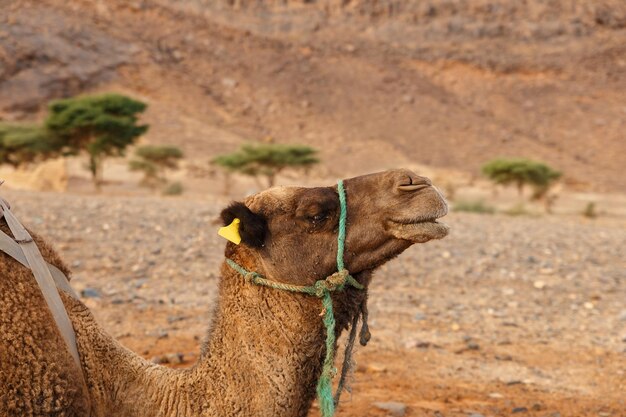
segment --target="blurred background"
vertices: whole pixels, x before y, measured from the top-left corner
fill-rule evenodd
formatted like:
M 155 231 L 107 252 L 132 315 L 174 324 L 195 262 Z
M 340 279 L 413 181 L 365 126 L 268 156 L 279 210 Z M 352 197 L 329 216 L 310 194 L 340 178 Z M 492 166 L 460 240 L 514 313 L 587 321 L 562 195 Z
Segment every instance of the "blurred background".
M 176 367 L 194 363 L 212 310 L 224 243 L 216 235 L 216 216 L 227 203 L 273 185 L 329 185 L 342 178 L 403 166 L 431 178 L 451 202 L 450 237 L 414 247 L 378 272 L 371 291 L 372 344 L 358 352 L 352 395 L 340 409 L 340 416 L 626 416 L 626 11 L 624 0 L 299 0 L 90 0 L 0 0 L 0 178 L 7 180 L 0 190 L 26 225 L 50 239 L 73 270 L 73 283 L 101 323 L 125 344 L 153 361 Z

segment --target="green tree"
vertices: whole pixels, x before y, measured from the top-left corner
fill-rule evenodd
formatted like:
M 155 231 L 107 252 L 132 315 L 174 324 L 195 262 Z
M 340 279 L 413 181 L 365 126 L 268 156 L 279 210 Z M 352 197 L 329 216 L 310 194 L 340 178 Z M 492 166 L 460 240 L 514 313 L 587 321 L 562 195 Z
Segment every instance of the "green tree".
M 495 184 L 507 186 L 512 184 L 517 187 L 519 195 L 523 195 L 524 186 L 530 186 L 533 191 L 531 199 L 541 201 L 543 201 L 546 211 L 550 213 L 557 196 L 549 193 L 551 186 L 562 176 L 561 172 L 555 170 L 546 164 L 528 159 L 517 158 L 509 159 L 500 158 L 487 162 L 482 168 L 483 174 L 493 181 Z
M 533 188 L 535 197 L 540 197 L 545 194 L 553 183 L 561 177 L 561 173 L 555 170 L 543 163 L 526 159 L 519 158 L 509 159 L 500 158 L 487 162 L 482 168 L 483 174 L 493 181 L 495 184 L 507 186 L 513 184 L 517 187 L 520 196 L 527 184 Z
M 49 115 L 44 124 L 54 139 L 56 147 L 66 154 L 78 154 L 85 151 L 89 156 L 88 166 L 96 188 L 100 188 L 102 181 L 102 165 L 105 158 L 111 156 L 123 156 L 126 148 L 134 143 L 138 137 L 147 131 L 148 125 L 138 125 L 138 115 L 146 109 L 146 104 L 119 94 L 103 94 L 105 95 L 85 96 L 65 99 L 52 102 L 49 106 Z
M 236 172 L 255 177 L 261 176 L 265 176 L 269 187 L 274 186 L 276 177 L 280 172 L 287 168 L 306 169 L 318 163 L 320 159 L 316 158 L 317 150 L 307 146 L 301 145 L 269 144 L 261 144 L 257 145 L 243 145 L 239 151 L 228 154 L 217 156 L 211 162 L 226 169 L 232 172 Z
M 166 171 L 169 169 L 174 170 L 178 169 L 178 161 L 184 157 L 183 153 L 179 148 L 172 146 L 165 146 L 145 145 L 137 148 L 135 152 L 135 158 L 129 162 L 129 167 L 131 171 L 139 171 L 143 173 L 142 185 L 155 189 L 159 184 L 166 182 Z
M 8 124 L 0 123 L 0 164 L 7 164 L 17 168 L 32 163 L 42 161 L 57 154 L 54 142 L 50 138 L 46 130 L 37 125 L 23 124 Z

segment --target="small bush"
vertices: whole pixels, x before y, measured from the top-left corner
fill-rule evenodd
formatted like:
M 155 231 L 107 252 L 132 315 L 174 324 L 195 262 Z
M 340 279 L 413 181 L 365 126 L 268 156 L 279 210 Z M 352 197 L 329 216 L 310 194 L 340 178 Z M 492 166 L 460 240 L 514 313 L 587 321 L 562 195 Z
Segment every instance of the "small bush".
M 526 209 L 525 204 L 519 203 L 510 208 L 510 209 L 503 211 L 503 213 L 512 216 L 519 216 L 532 214 Z
M 159 185 L 166 182 L 166 170 L 178 170 L 178 161 L 184 157 L 183 153 L 179 148 L 172 146 L 167 146 L 146 145 L 137 148 L 135 152 L 136 159 L 129 161 L 129 170 L 142 172 L 144 176 L 140 185 L 155 189 Z
M 453 204 L 453 210 L 459 212 L 467 212 L 485 214 L 492 214 L 496 211 L 492 206 L 486 205 L 484 201 L 480 200 L 481 201 L 460 201 Z
M 163 145 L 165 146 L 149 145 L 141 146 L 136 149 L 135 155 L 140 158 L 149 161 L 166 168 L 174 169 L 178 168 L 177 162 L 184 156 L 182 151 L 178 147 Z
M 183 185 L 179 182 L 175 182 L 168 184 L 163 190 L 163 195 L 170 196 L 177 196 L 183 194 L 184 190 L 184 189 Z
M 21 124 L 8 124 L 0 123 L 0 164 L 7 164 L 16 168 L 33 163 L 40 162 L 51 157 L 56 156 L 55 147 L 46 130 L 37 125 Z
M 592 219 L 597 217 L 598 215 L 596 211 L 596 206 L 594 202 L 588 202 L 585 208 L 582 213 L 583 216 Z

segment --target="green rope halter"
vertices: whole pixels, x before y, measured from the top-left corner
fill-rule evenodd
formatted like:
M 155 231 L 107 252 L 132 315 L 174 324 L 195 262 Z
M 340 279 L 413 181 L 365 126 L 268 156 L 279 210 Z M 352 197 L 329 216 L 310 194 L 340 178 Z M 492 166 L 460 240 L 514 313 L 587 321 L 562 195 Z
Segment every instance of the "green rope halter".
M 335 321 L 331 293 L 337 290 L 341 291 L 348 284 L 358 289 L 365 288 L 353 278 L 345 267 L 343 258 L 345 247 L 347 209 L 346 198 L 343 181 L 338 180 L 338 190 L 340 205 L 337 258 L 337 267 L 338 271 L 323 280 L 318 280 L 311 286 L 305 286 L 293 285 L 270 280 L 255 272 L 247 270 L 227 257 L 226 262 L 230 267 L 243 276 L 246 282 L 281 290 L 303 293 L 320 298 L 322 302 L 323 323 L 326 329 L 326 354 L 324 359 L 322 373 L 318 381 L 316 390 L 321 411 L 323 417 L 333 417 L 343 385 L 345 372 L 348 367 L 345 362 L 342 368 L 342 375 L 334 401 L 332 393 L 332 379 L 336 373 L 334 366 L 335 348 Z M 352 343 L 353 337 L 355 323 L 351 335 Z M 344 362 L 349 360 L 348 353 Z

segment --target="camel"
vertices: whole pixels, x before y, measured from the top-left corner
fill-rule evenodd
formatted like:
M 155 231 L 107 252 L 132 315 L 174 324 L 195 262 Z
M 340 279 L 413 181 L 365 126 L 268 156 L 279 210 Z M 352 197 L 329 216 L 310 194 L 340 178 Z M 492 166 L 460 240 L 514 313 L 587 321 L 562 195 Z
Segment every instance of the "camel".
M 312 405 L 325 354 L 325 328 L 320 317 L 320 298 L 254 285 L 226 263 L 222 265 L 217 304 L 199 359 L 190 369 L 174 369 L 151 363 L 124 347 L 99 326 L 84 304 L 62 292 L 62 299 L 74 328 L 82 370 L 77 366 L 65 346 L 30 271 L 2 252 L 0 261 L 0 416 L 114 416 L 119 417 L 272 416 L 305 417 Z M 274 187 L 232 204 L 221 212 L 225 226 L 238 218 L 241 243 L 226 242 L 225 258 L 278 283 L 308 286 L 337 272 L 338 226 L 340 214 L 337 186 L 311 188 L 295 187 Z M 447 214 L 447 203 L 427 178 L 399 169 L 346 179 L 343 184 L 347 198 L 347 231 L 344 254 L 346 267 L 357 282 L 367 289 L 371 281 L 373 271 L 414 244 L 442 238 L 448 234 L 448 226 L 435 220 Z M 349 327 L 367 296 L 367 292 L 347 285 L 343 290 L 332 293 L 336 337 Z M 45 260 L 68 275 L 70 271 L 48 243 L 32 234 Z M 0 229 L 9 233 L 3 220 Z

